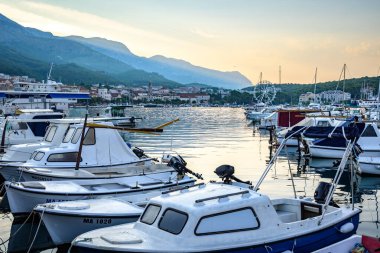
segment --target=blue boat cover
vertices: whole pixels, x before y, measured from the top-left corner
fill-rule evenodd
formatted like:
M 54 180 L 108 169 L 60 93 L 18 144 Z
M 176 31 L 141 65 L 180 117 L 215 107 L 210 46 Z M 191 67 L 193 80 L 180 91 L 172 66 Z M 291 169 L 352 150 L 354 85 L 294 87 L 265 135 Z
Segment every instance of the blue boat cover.
M 83 99 L 90 99 L 90 98 L 89 94 L 83 93 L 49 93 L 47 97 L 50 98 L 60 98 Z

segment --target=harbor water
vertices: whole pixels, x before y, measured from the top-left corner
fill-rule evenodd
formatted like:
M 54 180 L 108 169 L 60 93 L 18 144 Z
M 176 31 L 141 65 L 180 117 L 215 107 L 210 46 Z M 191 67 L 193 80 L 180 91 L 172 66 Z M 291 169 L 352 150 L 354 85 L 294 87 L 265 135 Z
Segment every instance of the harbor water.
M 187 163 L 187 167 L 198 173 L 202 174 L 206 182 L 212 180 L 220 180 L 213 171 L 220 165 L 227 164 L 234 166 L 235 170 L 235 176 L 243 180 L 250 180 L 254 186 L 265 168 L 273 151 L 269 143 L 269 132 L 256 130 L 245 118 L 243 109 L 239 108 L 130 108 L 126 109 L 127 116 L 141 117 L 143 119 L 138 122 L 138 127 L 155 127 L 179 117 L 179 121 L 165 128 L 163 133 L 158 135 L 134 133 L 124 133 L 124 138 L 133 146 L 139 147 L 152 157 L 161 157 L 164 152 L 170 150 L 181 155 Z M 287 148 L 282 151 L 281 155 L 260 188 L 260 192 L 267 194 L 272 197 L 288 197 L 297 196 L 313 198 L 314 192 L 320 181 L 330 182 L 335 175 L 337 160 L 308 159 L 300 157 L 296 148 Z M 362 177 L 355 174 L 353 179 L 354 183 L 354 205 L 362 209 L 358 233 L 378 237 L 380 236 L 379 219 L 379 199 L 380 177 Z M 343 174 L 338 188 L 333 199 L 340 205 L 350 205 L 351 199 L 351 190 L 350 179 L 351 175 L 348 171 Z M 36 239 L 33 244 L 33 248 L 41 250 L 52 247 L 42 225 Z M 30 241 L 23 240 L 20 235 L 10 239 L 9 245 L 15 247 L 9 252 L 24 252 L 29 248 Z M 38 222 L 34 222 L 34 226 L 23 226 L 21 234 L 28 235 L 32 239 Z M 21 249 L 21 244 L 25 244 L 26 249 Z M 13 232 L 19 227 L 12 227 Z M 0 238 L 4 241 L 8 238 Z

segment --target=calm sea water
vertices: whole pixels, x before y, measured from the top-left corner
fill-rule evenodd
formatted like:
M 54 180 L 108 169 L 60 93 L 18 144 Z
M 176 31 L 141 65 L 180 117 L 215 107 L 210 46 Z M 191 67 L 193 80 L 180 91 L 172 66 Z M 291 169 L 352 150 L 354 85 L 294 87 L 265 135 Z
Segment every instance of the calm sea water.
M 235 167 L 235 175 L 241 179 L 251 181 L 255 184 L 264 170 L 270 156 L 269 134 L 265 132 L 254 131 L 252 126 L 246 121 L 243 110 L 239 108 L 131 108 L 126 112 L 130 116 L 140 117 L 144 119 L 138 122 L 138 127 L 154 127 L 179 117 L 179 121 L 165 128 L 163 133 L 159 135 L 152 135 L 132 133 L 124 134 L 127 141 L 133 145 L 141 148 L 148 154 L 154 157 L 161 157 L 162 153 L 169 150 L 177 152 L 187 161 L 189 169 L 202 174 L 206 181 L 219 179 L 213 172 L 219 165 L 228 164 Z M 307 160 L 299 158 L 297 150 L 288 148 L 288 150 L 284 150 L 274 166 L 261 186 L 260 191 L 271 196 L 282 197 L 290 197 L 294 196 L 292 181 L 293 176 L 294 185 L 297 196 L 313 197 L 314 191 L 320 181 L 330 182 L 335 175 L 334 160 L 323 160 L 319 159 Z M 355 205 L 363 210 L 358 233 L 379 237 L 380 233 L 379 222 L 379 198 L 378 190 L 380 186 L 380 177 L 362 177 L 355 175 L 354 199 Z M 344 173 L 334 199 L 340 204 L 349 204 L 351 198 L 350 173 Z M 43 242 L 40 248 L 48 247 L 46 234 L 40 233 L 38 240 Z M 24 233 L 31 233 L 30 228 Z M 39 247 L 37 239 L 35 245 Z

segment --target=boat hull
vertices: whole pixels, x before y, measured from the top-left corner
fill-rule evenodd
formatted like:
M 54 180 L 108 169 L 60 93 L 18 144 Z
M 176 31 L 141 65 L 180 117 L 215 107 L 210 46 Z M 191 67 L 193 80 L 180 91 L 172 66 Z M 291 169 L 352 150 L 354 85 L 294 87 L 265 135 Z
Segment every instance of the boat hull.
M 245 246 L 243 247 L 219 249 L 203 251 L 202 250 L 194 251 L 171 251 L 165 250 L 161 251 L 155 250 L 154 252 L 168 252 L 172 253 L 175 252 L 220 252 L 243 253 L 265 253 L 269 252 L 274 253 L 279 253 L 291 250 L 295 253 L 310 252 L 320 249 L 350 237 L 356 232 L 359 222 L 359 213 L 355 213 L 354 215 L 340 222 L 331 224 L 329 227 L 321 230 L 280 241 L 275 241 L 265 244 Z M 73 253 L 99 253 L 122 252 L 135 253 L 141 251 L 127 251 L 119 249 L 110 250 L 104 249 L 98 249 L 80 246 L 72 245 L 70 252 Z M 352 231 L 345 233 L 340 232 L 338 228 L 348 223 L 352 223 L 355 227 Z M 143 251 L 146 252 L 152 252 L 154 251 Z
M 188 180 L 177 184 L 175 183 L 166 184 L 159 187 L 151 188 L 147 189 L 143 188 L 139 189 L 122 191 L 110 191 L 94 193 L 82 192 L 84 193 L 56 193 L 32 191 L 26 189 L 13 186 L 11 182 L 6 182 L 6 189 L 11 213 L 15 216 L 29 214 L 36 205 L 46 203 L 69 201 L 99 198 L 103 198 L 116 196 L 121 197 L 125 197 L 126 201 L 137 202 L 146 201 L 155 196 L 160 195 L 162 191 L 169 190 L 173 188 L 186 186 L 194 184 L 194 180 Z
M 45 212 L 40 214 L 47 229 L 52 240 L 55 245 L 61 245 L 71 243 L 71 241 L 75 239 L 75 237 L 86 232 L 93 230 L 107 227 L 122 224 L 134 222 L 139 218 L 139 215 L 130 215 L 126 214 L 118 216 L 101 216 L 85 215 L 87 216 L 68 215 L 62 214 L 58 215 Z

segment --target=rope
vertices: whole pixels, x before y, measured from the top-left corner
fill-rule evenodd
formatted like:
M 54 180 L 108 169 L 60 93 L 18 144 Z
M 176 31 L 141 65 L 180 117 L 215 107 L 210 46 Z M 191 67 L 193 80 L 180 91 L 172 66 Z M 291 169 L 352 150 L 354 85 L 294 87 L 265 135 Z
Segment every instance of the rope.
M 11 235 L 10 236 L 6 241 L 2 241 L 2 243 L 0 243 L 0 246 L 3 245 L 16 235 L 26 223 L 32 215 L 33 213 L 33 211 L 32 211 L 27 218 L 19 228 Z
M 33 239 L 29 248 L 27 252 L 28 253 L 31 251 L 33 245 L 38 233 L 40 227 L 42 222 L 45 209 L 43 209 L 41 215 L 39 223 Z

